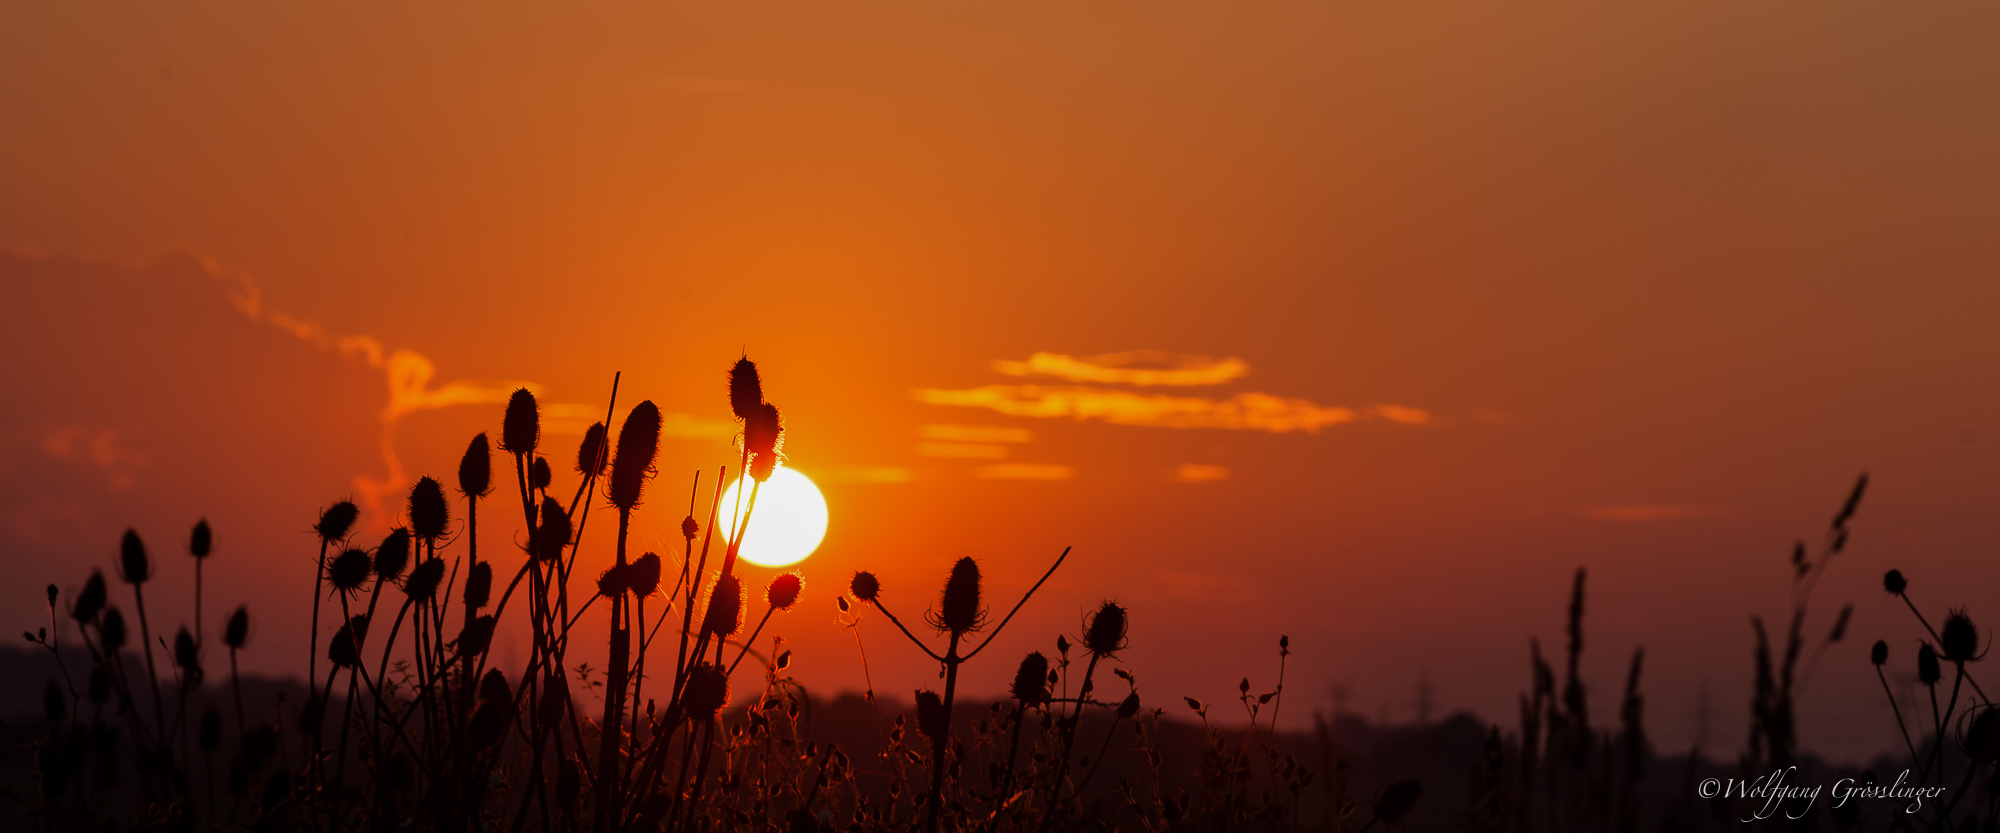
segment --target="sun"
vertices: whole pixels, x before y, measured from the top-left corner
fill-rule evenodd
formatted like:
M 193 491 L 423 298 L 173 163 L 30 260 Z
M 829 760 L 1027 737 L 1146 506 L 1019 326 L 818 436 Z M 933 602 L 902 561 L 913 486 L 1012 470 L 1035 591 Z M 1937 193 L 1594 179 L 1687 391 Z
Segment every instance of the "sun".
M 790 565 L 803 560 L 812 554 L 824 538 L 828 521 L 828 508 L 823 496 L 814 483 L 804 475 L 790 468 L 777 467 L 767 481 L 745 493 L 740 491 L 745 481 L 740 477 L 723 492 L 720 515 L 723 533 L 734 527 L 740 501 L 747 504 L 751 495 L 755 494 L 755 504 L 738 556 L 754 564 L 771 567 Z

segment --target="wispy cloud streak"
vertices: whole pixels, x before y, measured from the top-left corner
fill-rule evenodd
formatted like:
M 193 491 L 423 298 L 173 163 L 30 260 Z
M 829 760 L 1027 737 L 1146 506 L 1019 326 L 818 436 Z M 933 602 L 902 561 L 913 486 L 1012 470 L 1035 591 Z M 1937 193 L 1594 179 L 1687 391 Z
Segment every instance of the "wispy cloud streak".
M 1038 351 L 1025 361 L 997 360 L 992 367 L 1002 374 L 1021 377 L 1040 375 L 1051 376 L 1067 381 L 1141 386 L 1204 386 L 1222 384 L 1247 375 L 1250 366 L 1241 359 L 1178 354 L 1154 350 L 1139 350 L 1093 356 L 1079 357 Z
M 936 405 L 985 408 L 1011 416 L 1039 418 L 1069 418 L 1080 422 L 1094 420 L 1121 425 L 1173 428 L 1201 428 L 1263 431 L 1273 433 L 1316 432 L 1323 428 L 1375 418 L 1405 424 L 1427 424 L 1430 415 L 1421 409 L 1390 405 L 1359 408 L 1320 405 L 1308 400 L 1247 391 L 1228 398 L 1170 396 L 1091 387 L 1047 387 L 1032 385 L 992 385 L 968 389 L 923 388 L 914 392 L 919 401 Z

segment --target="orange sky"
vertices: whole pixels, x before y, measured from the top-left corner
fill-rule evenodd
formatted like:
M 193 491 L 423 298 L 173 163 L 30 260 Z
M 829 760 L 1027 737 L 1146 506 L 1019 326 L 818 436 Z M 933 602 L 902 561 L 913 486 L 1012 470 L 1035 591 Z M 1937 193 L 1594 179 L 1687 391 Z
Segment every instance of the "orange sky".
M 0 7 L 0 236 L 7 394 L 0 414 L 0 563 L 17 581 L 0 602 L 31 627 L 42 581 L 74 586 L 136 524 L 164 560 L 202 514 L 218 528 L 211 598 L 260 615 L 253 668 L 288 669 L 303 638 L 310 523 L 318 507 L 389 473 L 379 448 L 389 384 L 350 335 L 430 361 L 433 383 L 533 381 L 551 402 L 602 405 L 610 375 L 690 422 L 664 453 L 650 535 L 670 528 L 692 469 L 727 462 L 722 371 L 747 349 L 790 419 L 793 465 L 823 482 L 834 518 L 802 611 L 781 624 L 810 683 L 858 686 L 853 645 L 830 625 L 831 594 L 854 568 L 876 569 L 902 609 L 919 610 L 957 555 L 982 557 L 994 601 L 1025 586 L 1065 544 L 1077 554 L 1002 640 L 1009 655 L 1039 647 L 1106 596 L 1133 607 L 1132 665 L 1150 701 L 1226 697 L 1243 673 L 1270 680 L 1277 634 L 1292 635 L 1297 702 L 1325 708 L 1333 684 L 1353 689 L 1352 708 L 1409 718 L 1416 680 L 1428 668 L 1441 704 L 1510 719 L 1530 636 L 1557 641 L 1570 570 L 1592 568 L 1588 674 L 1608 699 L 1632 645 L 1648 646 L 1649 719 L 1663 744 L 1692 740 L 1701 691 L 1712 700 L 1711 746 L 1739 744 L 1750 669 L 1749 614 L 1782 612 L 1790 541 L 1818 534 L 1860 469 L 1875 477 L 1851 550 L 1822 588 L 1820 615 L 1856 600 L 1855 640 L 1830 654 L 1805 702 L 1805 740 L 1833 752 L 1886 745 L 1893 727 L 1861 661 L 1868 641 L 1917 635 L 1874 585 L 1885 567 L 1904 568 L 1921 603 L 1983 606 L 1999 574 L 1995 302 L 2000 59 L 1989 46 L 2000 9 L 1973 4 L 1133 3 L 369 4 L 115 8 L 27 2 Z M 1357 416 L 1310 432 L 1232 416 L 1185 428 L 1013 415 L 921 393 L 1029 384 L 1201 399 L 1199 413 L 1261 393 Z M 1000 372 L 995 362 L 1137 351 L 1240 360 L 1247 373 L 1213 386 L 1148 386 Z M 470 433 L 498 428 L 498 405 L 458 405 L 401 417 L 392 445 L 408 476 L 449 471 Z M 866 626 L 878 689 L 901 694 L 930 677 L 873 622 Z M 1011 428 L 999 459 L 939 457 L 934 424 Z M 971 668 L 974 689 L 998 690 L 1012 660 Z

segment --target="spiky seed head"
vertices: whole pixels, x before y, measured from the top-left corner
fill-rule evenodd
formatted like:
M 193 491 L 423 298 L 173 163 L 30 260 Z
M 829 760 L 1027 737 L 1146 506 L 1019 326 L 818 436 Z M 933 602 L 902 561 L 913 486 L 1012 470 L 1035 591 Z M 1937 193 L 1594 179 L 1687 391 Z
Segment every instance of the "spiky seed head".
M 871 572 L 859 571 L 853 577 L 850 584 L 850 590 L 856 598 L 864 602 L 874 602 L 879 594 L 880 588 L 878 580 Z
M 1962 747 L 1966 754 L 1976 762 L 1984 762 L 1992 760 L 2000 751 L 2000 708 L 1987 706 L 1980 709 L 1963 734 Z
M 1084 638 L 1084 645 L 1092 654 L 1100 657 L 1113 655 L 1126 646 L 1127 616 L 1126 610 L 1119 604 L 1107 601 L 1095 613 L 1088 624 Z
M 757 482 L 767 481 L 781 457 L 783 425 L 779 408 L 769 403 L 764 403 L 755 408 L 745 424 L 744 444 L 751 457 L 750 473 Z
M 198 687 L 203 676 L 201 667 L 199 647 L 193 636 L 183 625 L 177 632 L 174 642 L 174 660 L 181 673 L 184 687 L 190 689 Z
M 484 496 L 491 487 L 491 452 L 488 437 L 483 431 L 471 440 L 461 459 L 458 470 L 458 487 L 462 494 L 468 497 Z
M 727 637 L 739 632 L 742 623 L 743 591 L 740 578 L 732 573 L 719 579 L 714 587 L 704 619 L 703 629 L 719 637 Z
M 221 732 L 221 719 L 219 714 L 214 708 L 209 708 L 203 714 L 200 720 L 198 732 L 198 748 L 204 752 L 213 752 L 219 747 Z
M 463 628 L 458 639 L 458 649 L 461 655 L 475 657 L 485 654 L 490 647 L 496 624 L 496 618 L 490 614 L 478 616 Z
M 681 525 L 681 531 L 685 539 L 691 541 L 700 533 L 700 526 L 692 515 L 685 517 Z
M 315 531 L 323 544 L 330 544 L 345 540 L 358 518 L 359 509 L 353 502 L 344 500 L 334 504 L 323 511 L 319 520 L 315 527 Z
M 609 599 L 620 597 L 630 589 L 630 565 L 618 565 L 614 564 L 599 574 L 597 585 L 599 594 Z
M 239 606 L 226 621 L 223 640 L 228 647 L 239 650 L 246 647 L 250 624 L 247 606 Z
M 1884 576 L 1883 585 L 1885 590 L 1892 595 L 1901 595 L 1907 590 L 1907 581 L 1900 570 L 1890 569 Z
M 473 565 L 468 571 L 462 599 L 466 608 L 476 610 L 484 607 L 489 602 L 492 585 L 493 573 L 491 562 L 483 560 Z
M 729 700 L 729 683 L 726 673 L 715 665 L 703 662 L 695 665 L 690 671 L 684 694 L 684 700 L 690 720 L 695 722 L 712 721 Z
M 609 464 L 609 457 L 605 447 L 606 427 L 602 422 L 594 423 L 588 428 L 579 446 L 575 470 L 585 476 L 602 475 Z
M 1930 644 L 1925 643 L 1920 646 L 1918 657 L 1918 674 L 1920 682 L 1929 685 L 1935 685 L 1941 678 L 1941 669 L 1939 656 Z
M 356 667 L 359 663 L 361 645 L 366 636 L 367 620 L 365 616 L 358 615 L 353 617 L 337 631 L 328 646 L 328 658 L 337 667 L 347 668 Z
M 1423 795 L 1422 785 L 1417 780 L 1402 780 L 1387 785 L 1376 798 L 1373 807 L 1373 811 L 1376 818 L 1389 825 L 1399 825 Z
M 660 412 L 651 400 L 640 402 L 628 416 L 621 430 L 612 467 L 609 489 L 612 502 L 622 510 L 628 512 L 638 505 L 646 479 L 650 477 L 657 452 L 661 425 Z
M 442 558 L 433 556 L 418 564 L 405 581 L 404 588 L 406 595 L 415 602 L 425 602 L 432 601 L 443 578 L 445 570 L 445 564 Z
M 115 606 L 110 606 L 104 612 L 99 623 L 100 642 L 107 652 L 114 652 L 122 648 L 127 640 L 127 627 L 121 611 Z
M 467 728 L 467 741 L 475 749 L 487 749 L 498 743 L 506 737 L 507 730 L 513 719 L 513 708 L 511 700 L 487 701 L 482 703 L 476 708 Z
M 534 394 L 523 388 L 515 391 L 511 396 L 505 413 L 501 443 L 502 449 L 515 454 L 531 453 L 535 451 L 539 437 L 539 420 L 538 407 Z
M 483 700 L 496 700 L 511 701 L 513 697 L 513 692 L 504 675 L 498 668 L 490 670 L 482 677 L 479 690 L 479 697 Z
M 919 690 L 914 693 L 919 731 L 927 737 L 938 743 L 944 742 L 949 732 L 949 718 L 941 698 L 937 693 L 929 690 Z
M 653 595 L 658 589 L 662 569 L 660 557 L 654 553 L 649 552 L 643 554 L 630 565 L 630 588 L 634 595 L 641 598 Z
M 408 512 L 411 530 L 419 539 L 433 543 L 444 535 L 450 519 L 449 507 L 440 484 L 433 478 L 427 476 L 421 478 L 412 489 L 408 503 Z
M 767 588 L 767 601 L 771 608 L 781 611 L 789 610 L 797 601 L 802 589 L 802 578 L 795 572 L 787 572 L 774 577 Z
M 189 545 L 189 551 L 191 555 L 199 559 L 208 557 L 212 547 L 212 532 L 205 519 L 198 520 L 191 533 Z
M 1010 695 L 1024 706 L 1036 705 L 1047 701 L 1050 695 L 1047 680 L 1050 669 L 1047 657 L 1038 651 L 1030 653 L 1024 657 L 1019 666 L 1010 690 Z
M 72 618 L 81 623 L 92 622 L 103 609 L 108 599 L 108 593 L 105 579 L 100 571 L 93 569 L 82 590 L 76 597 L 74 605 L 71 611 Z
M 120 552 L 120 568 L 121 578 L 127 582 L 136 585 L 143 584 L 151 578 L 151 563 L 145 547 L 135 530 L 129 529 L 122 536 Z
M 1939 643 L 1944 659 L 1953 662 L 1963 662 L 1976 660 L 1979 647 L 1979 634 L 1977 628 L 1963 609 L 1950 611 L 1939 633 Z
M 536 529 L 531 543 L 534 557 L 551 561 L 560 559 L 563 551 L 568 545 L 573 531 L 567 510 L 552 497 L 545 497 L 540 510 L 540 521 Z
M 1885 664 L 1888 658 L 1889 650 L 1888 643 L 1884 640 L 1878 640 L 1871 649 L 1871 663 L 1876 666 L 1881 666 Z
M 943 590 L 936 622 L 940 630 L 962 636 L 979 628 L 983 618 L 981 606 L 981 575 L 976 561 L 970 557 L 963 557 L 954 564 Z
M 359 549 L 348 549 L 335 558 L 328 566 L 328 579 L 338 591 L 351 592 L 358 590 L 365 582 L 371 571 L 371 562 L 367 553 Z
M 407 529 L 399 527 L 390 531 L 376 549 L 374 557 L 374 568 L 379 580 L 391 581 L 401 576 L 408 565 L 410 557 L 410 534 Z
M 755 364 L 745 356 L 732 365 L 729 376 L 730 400 L 733 414 L 738 419 L 748 419 L 756 407 L 763 403 L 763 397 L 760 378 Z
M 537 456 L 531 469 L 531 488 L 535 490 L 545 490 L 552 484 L 552 471 L 546 458 Z

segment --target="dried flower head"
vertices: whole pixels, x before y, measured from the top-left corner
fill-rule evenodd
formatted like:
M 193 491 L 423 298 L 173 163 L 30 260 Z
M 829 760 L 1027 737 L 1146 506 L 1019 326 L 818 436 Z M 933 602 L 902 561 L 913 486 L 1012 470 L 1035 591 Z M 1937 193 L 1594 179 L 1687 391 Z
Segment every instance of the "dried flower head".
M 630 574 L 629 565 L 613 565 L 599 574 L 597 585 L 599 594 L 607 598 L 617 598 L 629 590 Z
M 471 497 L 484 496 L 489 491 L 491 484 L 491 452 L 488 438 L 485 433 L 480 433 L 471 440 L 461 459 L 458 470 L 458 487 L 462 494 Z
M 685 517 L 681 525 L 681 532 L 686 540 L 691 541 L 700 533 L 700 526 L 692 515 Z
M 469 610 L 482 608 L 489 602 L 492 585 L 493 573 L 491 561 L 482 561 L 473 565 L 468 571 L 462 598 L 464 604 Z
M 645 597 L 653 595 L 658 589 L 662 570 L 661 559 L 657 554 L 649 552 L 643 554 L 629 565 L 630 590 L 637 597 Z
M 877 579 L 871 572 L 859 571 L 853 577 L 850 584 L 850 590 L 857 599 L 866 602 L 874 602 L 879 594 L 880 587 Z
M 553 561 L 561 558 L 563 550 L 568 546 L 573 531 L 567 510 L 553 498 L 545 496 L 540 511 L 540 521 L 535 530 L 531 541 L 533 554 L 536 558 Z
M 1883 586 L 1888 593 L 1895 595 L 1902 595 L 1907 590 L 1907 581 L 1899 570 L 1891 569 L 1884 575 Z
M 585 476 L 602 476 L 609 464 L 609 456 L 605 445 L 606 435 L 606 426 L 600 422 L 593 424 L 588 428 L 582 441 L 579 446 L 575 470 Z
M 124 618 L 120 610 L 115 606 L 110 606 L 104 611 L 98 626 L 101 645 L 106 652 L 116 652 L 126 644 L 128 632 Z
M 750 474 L 757 482 L 767 481 L 781 457 L 783 427 L 781 415 L 777 406 L 764 402 L 755 409 L 745 423 L 744 444 L 751 457 Z
M 1124 608 L 1116 603 L 1107 601 L 1093 615 L 1085 630 L 1084 645 L 1094 655 L 1100 657 L 1112 655 L 1126 646 L 1127 614 Z
M 713 720 L 729 700 L 729 683 L 726 673 L 717 666 L 703 662 L 695 665 L 690 669 L 683 697 L 689 719 L 698 722 Z
M 189 551 L 191 555 L 199 559 L 209 557 L 212 547 L 212 532 L 205 518 L 198 521 L 191 532 L 189 546 Z
M 183 625 L 175 636 L 173 653 L 176 666 L 180 669 L 183 688 L 191 690 L 199 686 L 203 675 L 200 659 L 199 647 L 193 636 Z
M 467 728 L 467 742 L 475 749 L 487 749 L 503 740 L 514 717 L 512 700 L 489 700 L 483 702 L 476 708 Z
M 367 553 L 359 549 L 348 549 L 335 558 L 328 566 L 328 579 L 335 589 L 342 592 L 351 593 L 359 589 L 365 582 L 371 571 L 372 564 Z
M 341 627 L 330 641 L 328 648 L 328 657 L 336 667 L 354 667 L 359 664 L 360 648 L 366 633 L 368 623 L 366 616 L 356 615 Z
M 763 397 L 760 378 L 755 364 L 746 357 L 741 358 L 732 366 L 729 375 L 730 400 L 733 414 L 738 419 L 748 419 L 758 405 L 763 404 Z
M 919 731 L 928 738 L 941 743 L 947 738 L 949 731 L 949 717 L 942 700 L 938 694 L 929 690 L 917 690 L 914 695 Z
M 1929 685 L 1935 685 L 1941 678 L 1941 667 L 1938 655 L 1931 645 L 1925 643 L 1920 646 L 1918 657 L 1918 675 L 1920 682 Z
M 1048 701 L 1050 696 L 1047 680 L 1050 672 L 1050 667 L 1046 656 L 1039 652 L 1031 652 L 1022 659 L 1010 690 L 1010 695 L 1024 706 L 1037 705 Z
M 101 572 L 94 569 L 81 592 L 77 595 L 71 613 L 72 618 L 81 623 L 92 622 L 103 609 L 108 599 L 108 594 L 106 582 Z
M 358 507 L 350 501 L 339 501 L 323 511 L 315 529 L 323 544 L 331 544 L 345 539 L 358 519 L 359 511 Z
M 442 558 L 433 556 L 418 564 L 405 581 L 404 590 L 410 599 L 417 602 L 425 602 L 433 600 L 437 590 L 444 577 L 445 564 Z
M 391 581 L 401 576 L 408 565 L 410 557 L 410 535 L 407 529 L 399 527 L 390 531 L 376 549 L 374 557 L 374 568 L 379 580 Z
M 767 601 L 770 607 L 780 611 L 789 610 L 799 598 L 802 588 L 802 578 L 795 572 L 787 572 L 774 577 L 767 588 Z
M 983 624 L 985 613 L 981 605 L 981 576 L 976 560 L 964 556 L 954 564 L 943 589 L 938 611 L 928 617 L 932 625 L 940 631 L 960 636 L 978 630 Z
M 501 443 L 502 449 L 515 454 L 532 453 L 536 448 L 539 436 L 539 421 L 538 406 L 533 394 L 523 387 L 515 391 L 511 396 L 505 413 Z
M 450 518 L 449 507 L 440 484 L 434 479 L 427 476 L 419 479 L 410 494 L 408 504 L 410 527 L 415 536 L 431 544 L 444 535 Z
M 457 647 L 461 656 L 477 657 L 484 654 L 490 647 L 497 620 L 491 615 L 482 615 L 477 617 L 463 628 L 457 641 Z
M 249 617 L 246 606 L 239 606 L 226 621 L 223 639 L 225 644 L 232 649 L 240 650 L 246 646 L 250 625 Z
M 719 637 L 732 636 L 740 630 L 744 597 L 740 578 L 733 573 L 722 577 L 715 584 L 703 622 L 703 629 Z
M 1980 638 L 1977 628 L 1963 609 L 1951 610 L 1939 632 L 1939 647 L 1942 651 L 1944 659 L 1957 663 L 1978 660 Z
M 552 471 L 546 458 L 537 456 L 531 468 L 531 489 L 539 491 L 548 489 L 552 482 Z
M 1884 665 L 1888 659 L 1889 649 L 1888 643 L 1884 640 L 1878 640 L 1871 649 L 1871 662 L 1873 665 L 1880 666 Z
M 656 406 L 650 400 L 639 403 L 627 417 L 618 439 L 616 454 L 613 460 L 608 494 L 612 502 L 622 510 L 628 512 L 638 504 L 646 480 L 651 476 L 660 436 L 661 416 Z
M 150 579 L 152 570 L 149 557 L 143 543 L 134 530 L 128 529 L 122 536 L 119 561 L 121 577 L 127 582 L 136 585 L 142 584 Z
M 479 690 L 479 697 L 483 700 L 501 700 L 510 701 L 514 698 L 511 686 L 507 682 L 503 673 L 498 668 L 488 670 L 481 680 Z

